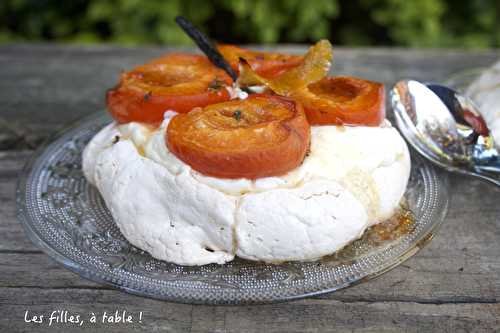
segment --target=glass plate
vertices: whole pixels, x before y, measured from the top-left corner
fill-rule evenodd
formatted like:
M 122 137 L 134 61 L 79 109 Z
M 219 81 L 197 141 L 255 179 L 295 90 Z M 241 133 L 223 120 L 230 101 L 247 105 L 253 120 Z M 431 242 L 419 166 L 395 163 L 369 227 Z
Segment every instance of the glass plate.
M 447 176 L 417 156 L 413 156 L 411 177 L 405 197 L 408 206 L 415 218 L 414 228 L 399 238 L 375 244 L 362 238 L 351 245 L 349 251 L 344 251 L 316 262 L 293 262 L 276 265 L 253 262 L 238 259 L 223 265 L 212 264 L 199 267 L 181 266 L 158 260 L 128 243 L 115 224 L 98 191 L 86 181 L 81 170 L 81 153 L 86 144 L 97 131 L 111 120 L 104 112 L 89 117 L 56 137 L 51 143 L 40 149 L 25 167 L 19 181 L 17 194 L 18 216 L 31 240 L 57 261 L 85 278 L 110 285 L 130 293 L 177 302 L 215 304 L 260 303 L 289 300 L 334 291 L 374 277 L 394 267 L 413 255 L 432 238 L 437 226 L 443 221 L 448 207 L 448 189 Z

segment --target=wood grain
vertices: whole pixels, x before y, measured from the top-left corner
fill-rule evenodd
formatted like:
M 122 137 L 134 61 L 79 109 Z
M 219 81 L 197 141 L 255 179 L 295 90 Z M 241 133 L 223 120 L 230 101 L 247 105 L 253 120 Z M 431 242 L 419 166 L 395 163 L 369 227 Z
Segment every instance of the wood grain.
M 314 299 L 278 304 L 247 306 L 198 306 L 169 303 L 127 295 L 108 290 L 81 289 L 71 289 L 1 288 L 0 307 L 8 302 L 0 322 L 0 328 L 9 328 L 9 332 L 23 331 L 50 332 L 80 332 L 84 331 L 129 332 L 302 332 L 350 332 L 354 331 L 373 332 L 491 332 L 500 330 L 500 305 L 496 303 L 465 303 L 429 304 L 414 302 L 379 302 L 322 300 Z M 25 313 L 50 315 L 52 311 L 61 309 L 81 314 L 84 319 L 92 312 L 96 314 L 126 310 L 134 315 L 143 310 L 143 322 L 126 325 L 99 323 L 92 325 L 86 323 L 81 327 L 76 327 L 69 324 L 56 324 L 50 327 L 45 324 L 24 323 Z
M 81 278 L 57 264 L 26 239 L 23 229 L 16 219 L 15 195 L 17 174 L 37 146 L 53 132 L 84 115 L 103 109 L 103 91 L 113 84 L 120 70 L 141 62 L 169 50 L 160 48 L 126 49 L 111 47 L 85 47 L 42 45 L 0 45 L 0 65 L 3 75 L 0 81 L 0 97 L 3 103 L 0 113 L 0 332 L 66 332 L 73 327 L 61 325 L 49 327 L 24 322 L 24 312 L 45 313 L 60 309 L 81 313 L 126 310 L 132 313 L 144 312 L 143 323 L 124 326 L 107 324 L 77 327 L 70 331 L 145 332 L 171 331 L 176 332 L 349 332 L 355 331 L 372 332 L 390 331 L 427 332 L 487 332 L 500 330 L 500 191 L 489 184 L 463 176 L 451 175 L 451 207 L 445 222 L 430 244 L 410 260 L 378 278 L 338 292 L 304 300 L 280 304 L 253 306 L 196 306 L 170 303 L 133 296 Z M 499 50 L 480 52 L 384 49 L 339 49 L 335 51 L 336 73 L 347 73 L 380 80 L 389 85 L 401 77 L 432 81 L 442 81 L 452 73 L 468 68 L 488 65 L 500 56 Z M 302 51 L 303 47 L 287 46 L 285 50 Z
M 17 220 L 16 215 L 16 203 L 15 194 L 17 182 L 17 176 L 25 163 L 32 154 L 32 151 L 0 151 L 0 253 L 10 252 L 21 253 L 42 253 L 39 249 L 27 239 L 21 226 Z

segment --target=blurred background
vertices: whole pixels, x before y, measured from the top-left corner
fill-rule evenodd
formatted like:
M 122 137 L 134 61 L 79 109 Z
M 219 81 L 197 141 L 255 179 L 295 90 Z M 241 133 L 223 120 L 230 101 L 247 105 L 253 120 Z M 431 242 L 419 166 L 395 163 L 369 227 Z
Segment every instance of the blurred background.
M 0 4 L 0 43 L 41 41 L 64 43 L 112 43 L 122 45 L 166 44 L 175 45 L 187 45 L 191 43 L 174 22 L 174 16 L 181 14 L 191 20 L 214 39 L 220 42 L 245 44 L 268 43 L 310 43 L 322 38 L 329 38 L 335 45 L 356 46 L 387 46 L 453 48 L 487 48 L 500 47 L 500 0 L 472 0 L 464 1 L 442 0 L 324 0 L 221 0 L 207 1 L 185 0 L 75 0 L 69 1 L 47 0 L 2 0 Z

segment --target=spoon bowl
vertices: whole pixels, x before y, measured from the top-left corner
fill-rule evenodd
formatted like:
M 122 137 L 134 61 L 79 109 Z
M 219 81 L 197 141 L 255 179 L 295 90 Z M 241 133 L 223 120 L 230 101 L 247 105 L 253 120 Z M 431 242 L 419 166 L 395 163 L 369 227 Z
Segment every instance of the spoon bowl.
M 405 138 L 420 154 L 434 163 L 450 171 L 473 175 L 490 181 L 500 187 L 500 158 L 491 136 L 478 110 L 470 99 L 445 86 L 434 84 L 426 85 L 414 80 L 404 80 L 398 82 L 390 92 L 390 98 L 398 127 Z

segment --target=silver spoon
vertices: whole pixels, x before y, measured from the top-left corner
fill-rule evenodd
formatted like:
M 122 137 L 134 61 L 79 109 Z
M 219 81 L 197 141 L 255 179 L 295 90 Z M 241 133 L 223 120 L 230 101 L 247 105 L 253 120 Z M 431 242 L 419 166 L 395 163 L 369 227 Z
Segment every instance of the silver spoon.
M 423 156 L 438 165 L 448 170 L 480 177 L 500 186 L 500 156 L 481 116 L 474 104 L 470 99 L 445 86 L 434 84 L 426 85 L 414 80 L 404 80 L 398 82 L 389 93 L 397 124 L 404 137 Z

